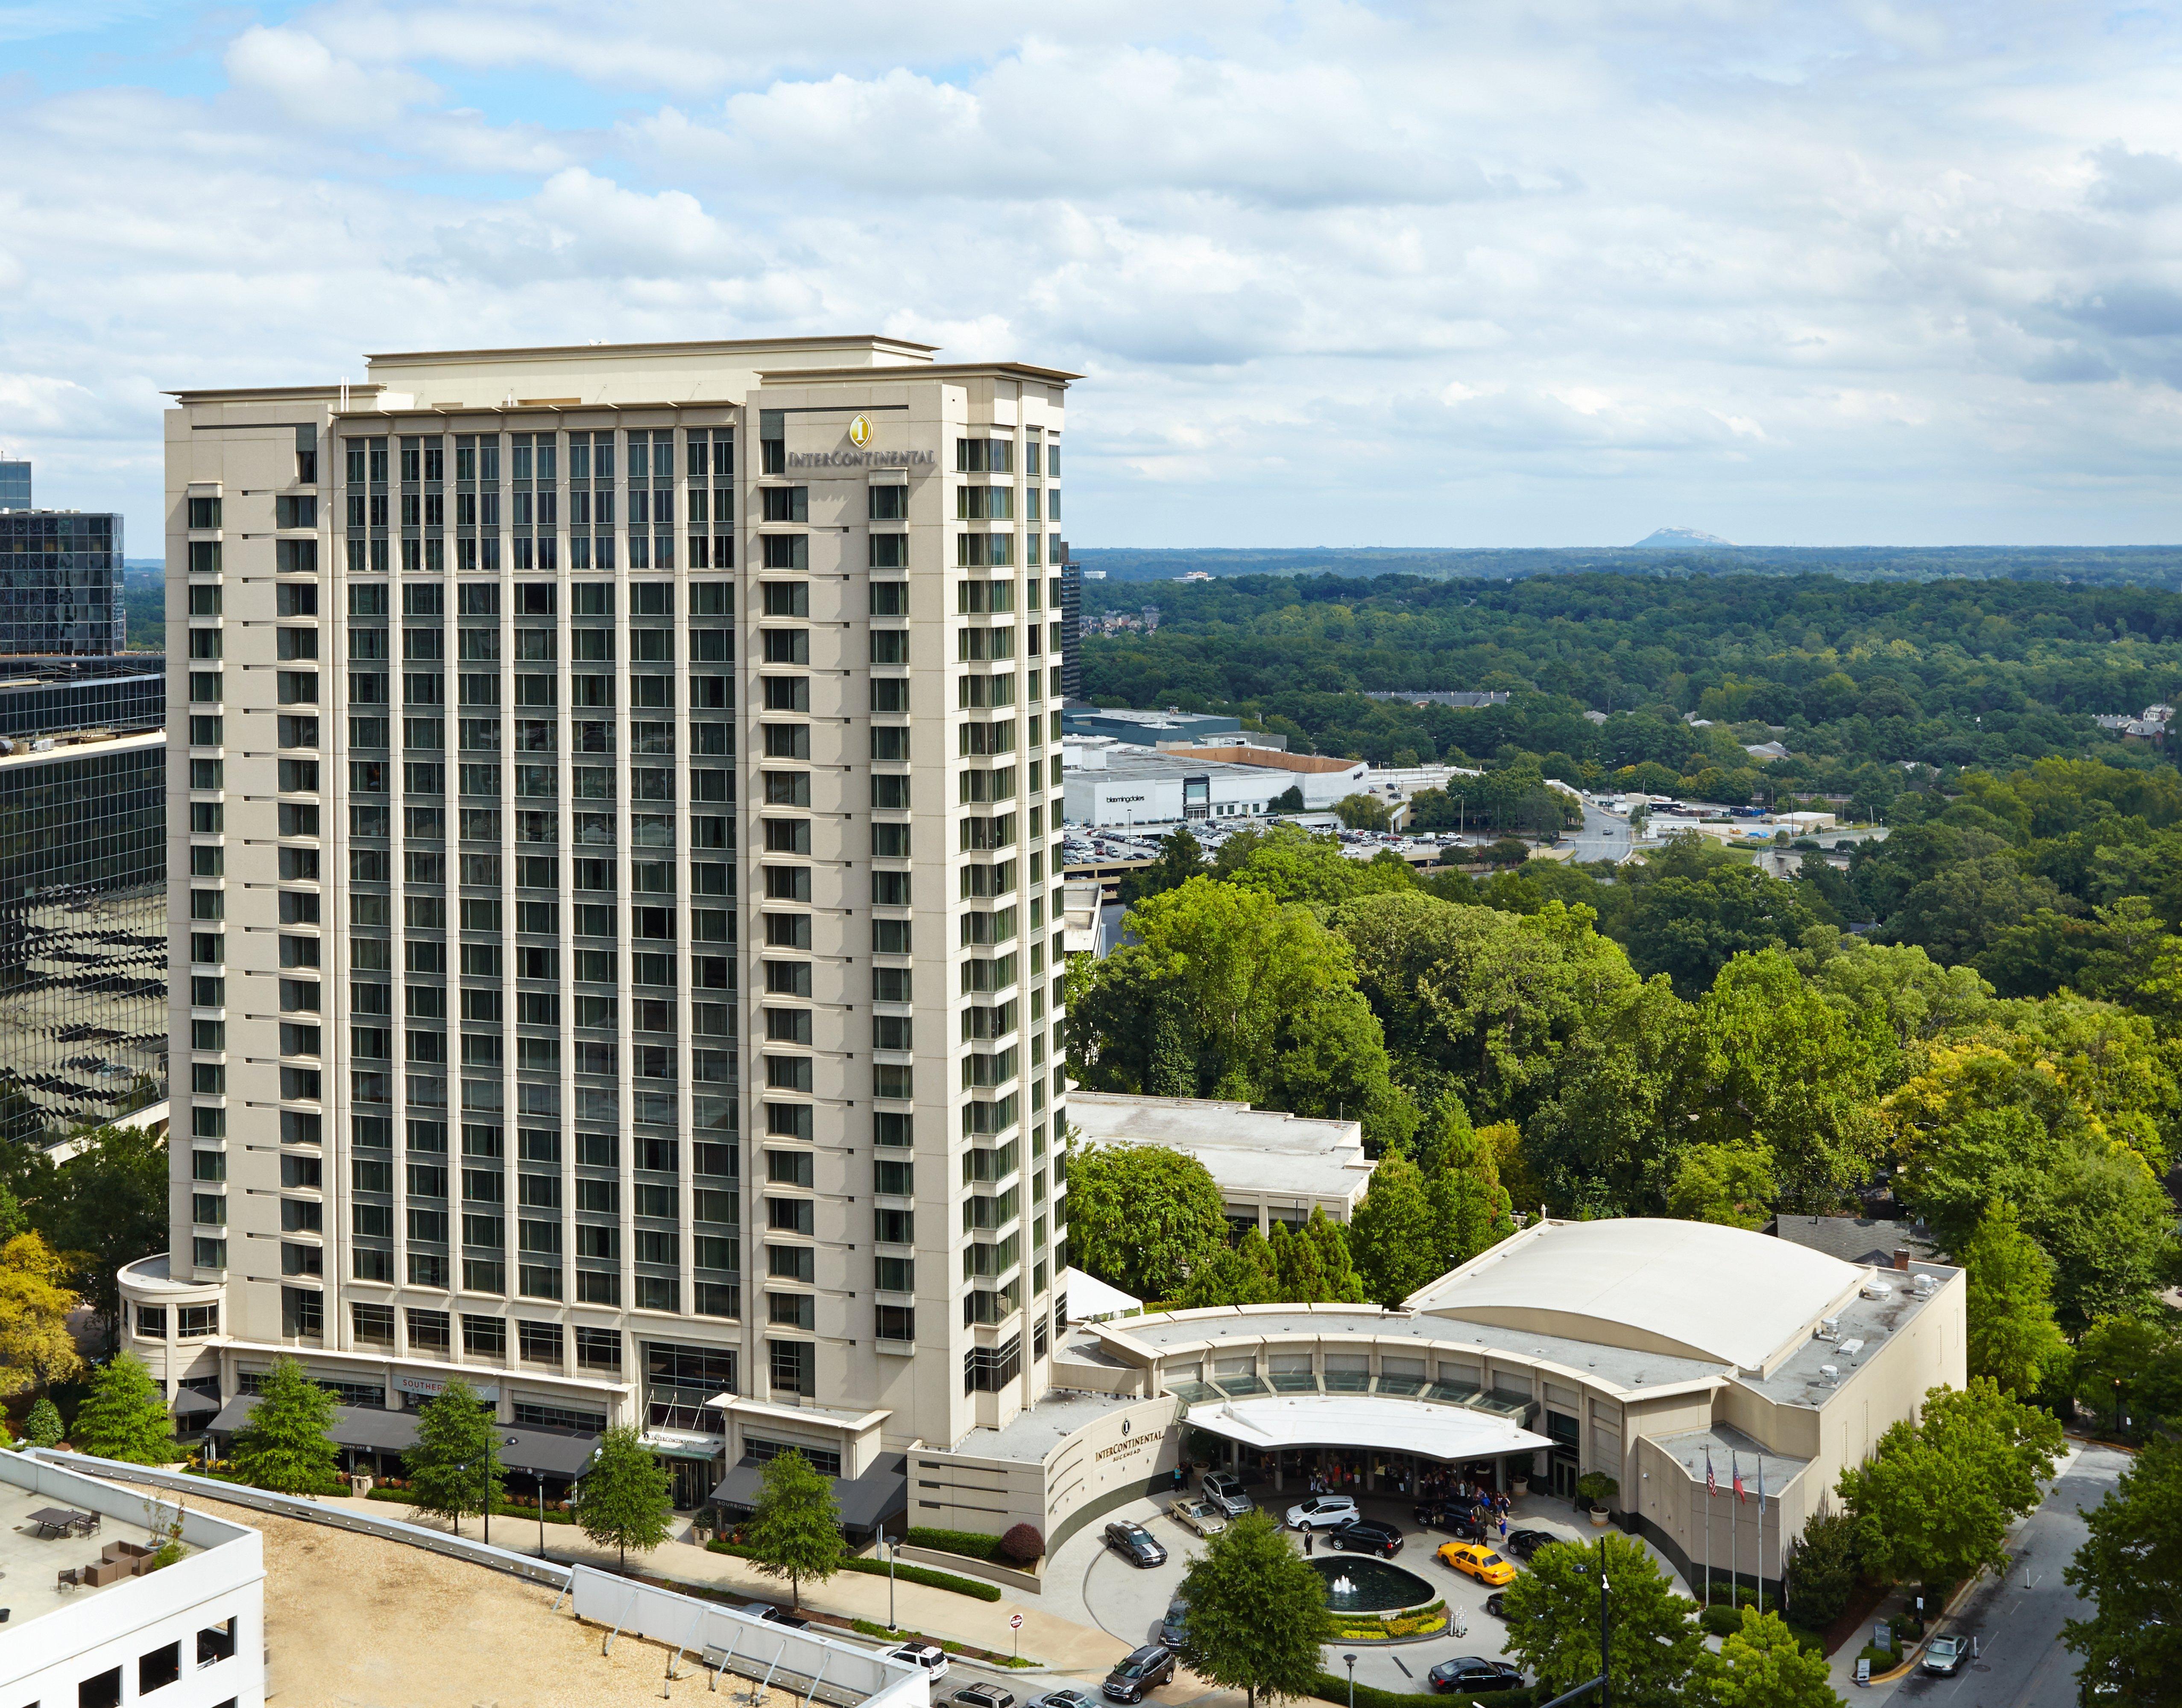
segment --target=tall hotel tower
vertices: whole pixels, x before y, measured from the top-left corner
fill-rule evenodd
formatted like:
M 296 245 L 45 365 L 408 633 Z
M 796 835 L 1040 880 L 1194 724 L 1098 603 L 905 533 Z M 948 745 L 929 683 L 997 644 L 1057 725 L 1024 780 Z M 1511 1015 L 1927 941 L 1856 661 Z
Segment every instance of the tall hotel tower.
M 927 345 L 858 337 L 379 355 L 363 386 L 182 391 L 166 419 L 173 1122 L 172 1252 L 124 1271 L 131 1340 L 200 1427 L 253 1391 L 274 1357 L 299 1356 L 363 1421 L 349 1445 L 400 1440 L 401 1414 L 459 1373 L 526 1436 L 575 1438 L 633 1421 L 676 1463 L 678 1504 L 703 1498 L 721 1470 L 795 1445 L 845 1479 L 918 1440 L 938 1446 L 1006 1422 L 1045 1390 L 1065 1241 L 1061 1179 L 1059 546 L 1064 373 L 1011 363 L 941 365 Z

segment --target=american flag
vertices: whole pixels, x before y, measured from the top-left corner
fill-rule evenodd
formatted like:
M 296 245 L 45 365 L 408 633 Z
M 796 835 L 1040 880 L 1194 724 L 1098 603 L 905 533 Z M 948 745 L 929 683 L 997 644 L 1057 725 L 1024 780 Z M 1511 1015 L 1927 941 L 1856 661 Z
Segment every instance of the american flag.
M 1717 1481 L 1708 1445 L 1706 1451 L 1706 1479 L 1708 1496 L 1717 1495 Z

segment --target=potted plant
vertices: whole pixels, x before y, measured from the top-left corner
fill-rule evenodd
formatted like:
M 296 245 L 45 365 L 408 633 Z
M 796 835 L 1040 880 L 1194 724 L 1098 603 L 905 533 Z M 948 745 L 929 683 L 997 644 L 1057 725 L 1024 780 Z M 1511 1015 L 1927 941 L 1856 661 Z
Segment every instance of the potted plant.
M 1603 1473 L 1595 1471 L 1581 1476 L 1576 1485 L 1576 1505 L 1589 1512 L 1590 1523 L 1596 1528 L 1603 1528 L 1609 1523 L 1609 1510 L 1619 1492 L 1618 1480 Z
M 1529 1479 L 1526 1474 L 1518 1472 L 1511 1474 L 1509 1480 L 1509 1490 L 1512 1499 L 1522 1499 L 1526 1497 L 1529 1490 Z

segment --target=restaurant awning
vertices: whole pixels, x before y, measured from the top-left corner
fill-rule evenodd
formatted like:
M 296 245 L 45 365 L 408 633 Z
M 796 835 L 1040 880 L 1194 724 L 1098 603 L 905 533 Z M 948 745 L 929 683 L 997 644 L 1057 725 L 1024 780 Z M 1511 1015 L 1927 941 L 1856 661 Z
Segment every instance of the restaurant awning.
M 193 1389 L 184 1388 L 179 1390 L 169 1408 L 172 1413 L 177 1419 L 202 1418 L 218 1412 L 221 1408 L 218 1400 Z
M 588 1464 L 600 1438 L 497 1425 L 501 1463 L 510 1471 L 542 1473 L 547 1477 L 573 1478 Z M 341 1446 L 359 1451 L 399 1452 L 414 1445 L 418 1439 L 415 1414 L 371 1407 L 335 1406 L 331 1437 Z M 229 1401 L 208 1426 L 214 1432 L 230 1435 L 246 1424 L 258 1401 L 256 1396 L 242 1396 Z
M 905 1455 L 883 1455 L 861 1477 L 828 1479 L 836 1500 L 844 1528 L 858 1532 L 875 1529 L 882 1520 L 906 1506 Z M 746 1458 L 731 1468 L 710 1495 L 713 1505 L 743 1512 L 754 1511 L 762 1484 L 763 1465 Z

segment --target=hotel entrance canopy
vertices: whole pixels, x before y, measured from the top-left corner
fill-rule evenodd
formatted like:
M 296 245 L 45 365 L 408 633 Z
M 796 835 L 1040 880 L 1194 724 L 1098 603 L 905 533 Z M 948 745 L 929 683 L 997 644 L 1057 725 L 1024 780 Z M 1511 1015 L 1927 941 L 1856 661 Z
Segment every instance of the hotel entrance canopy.
M 1188 1406 L 1187 1423 L 1254 1450 L 1267 1451 L 1303 1447 L 1351 1447 L 1420 1455 L 1454 1463 L 1549 1448 L 1553 1442 L 1504 1417 L 1409 1398 L 1372 1395 L 1268 1395 Z

